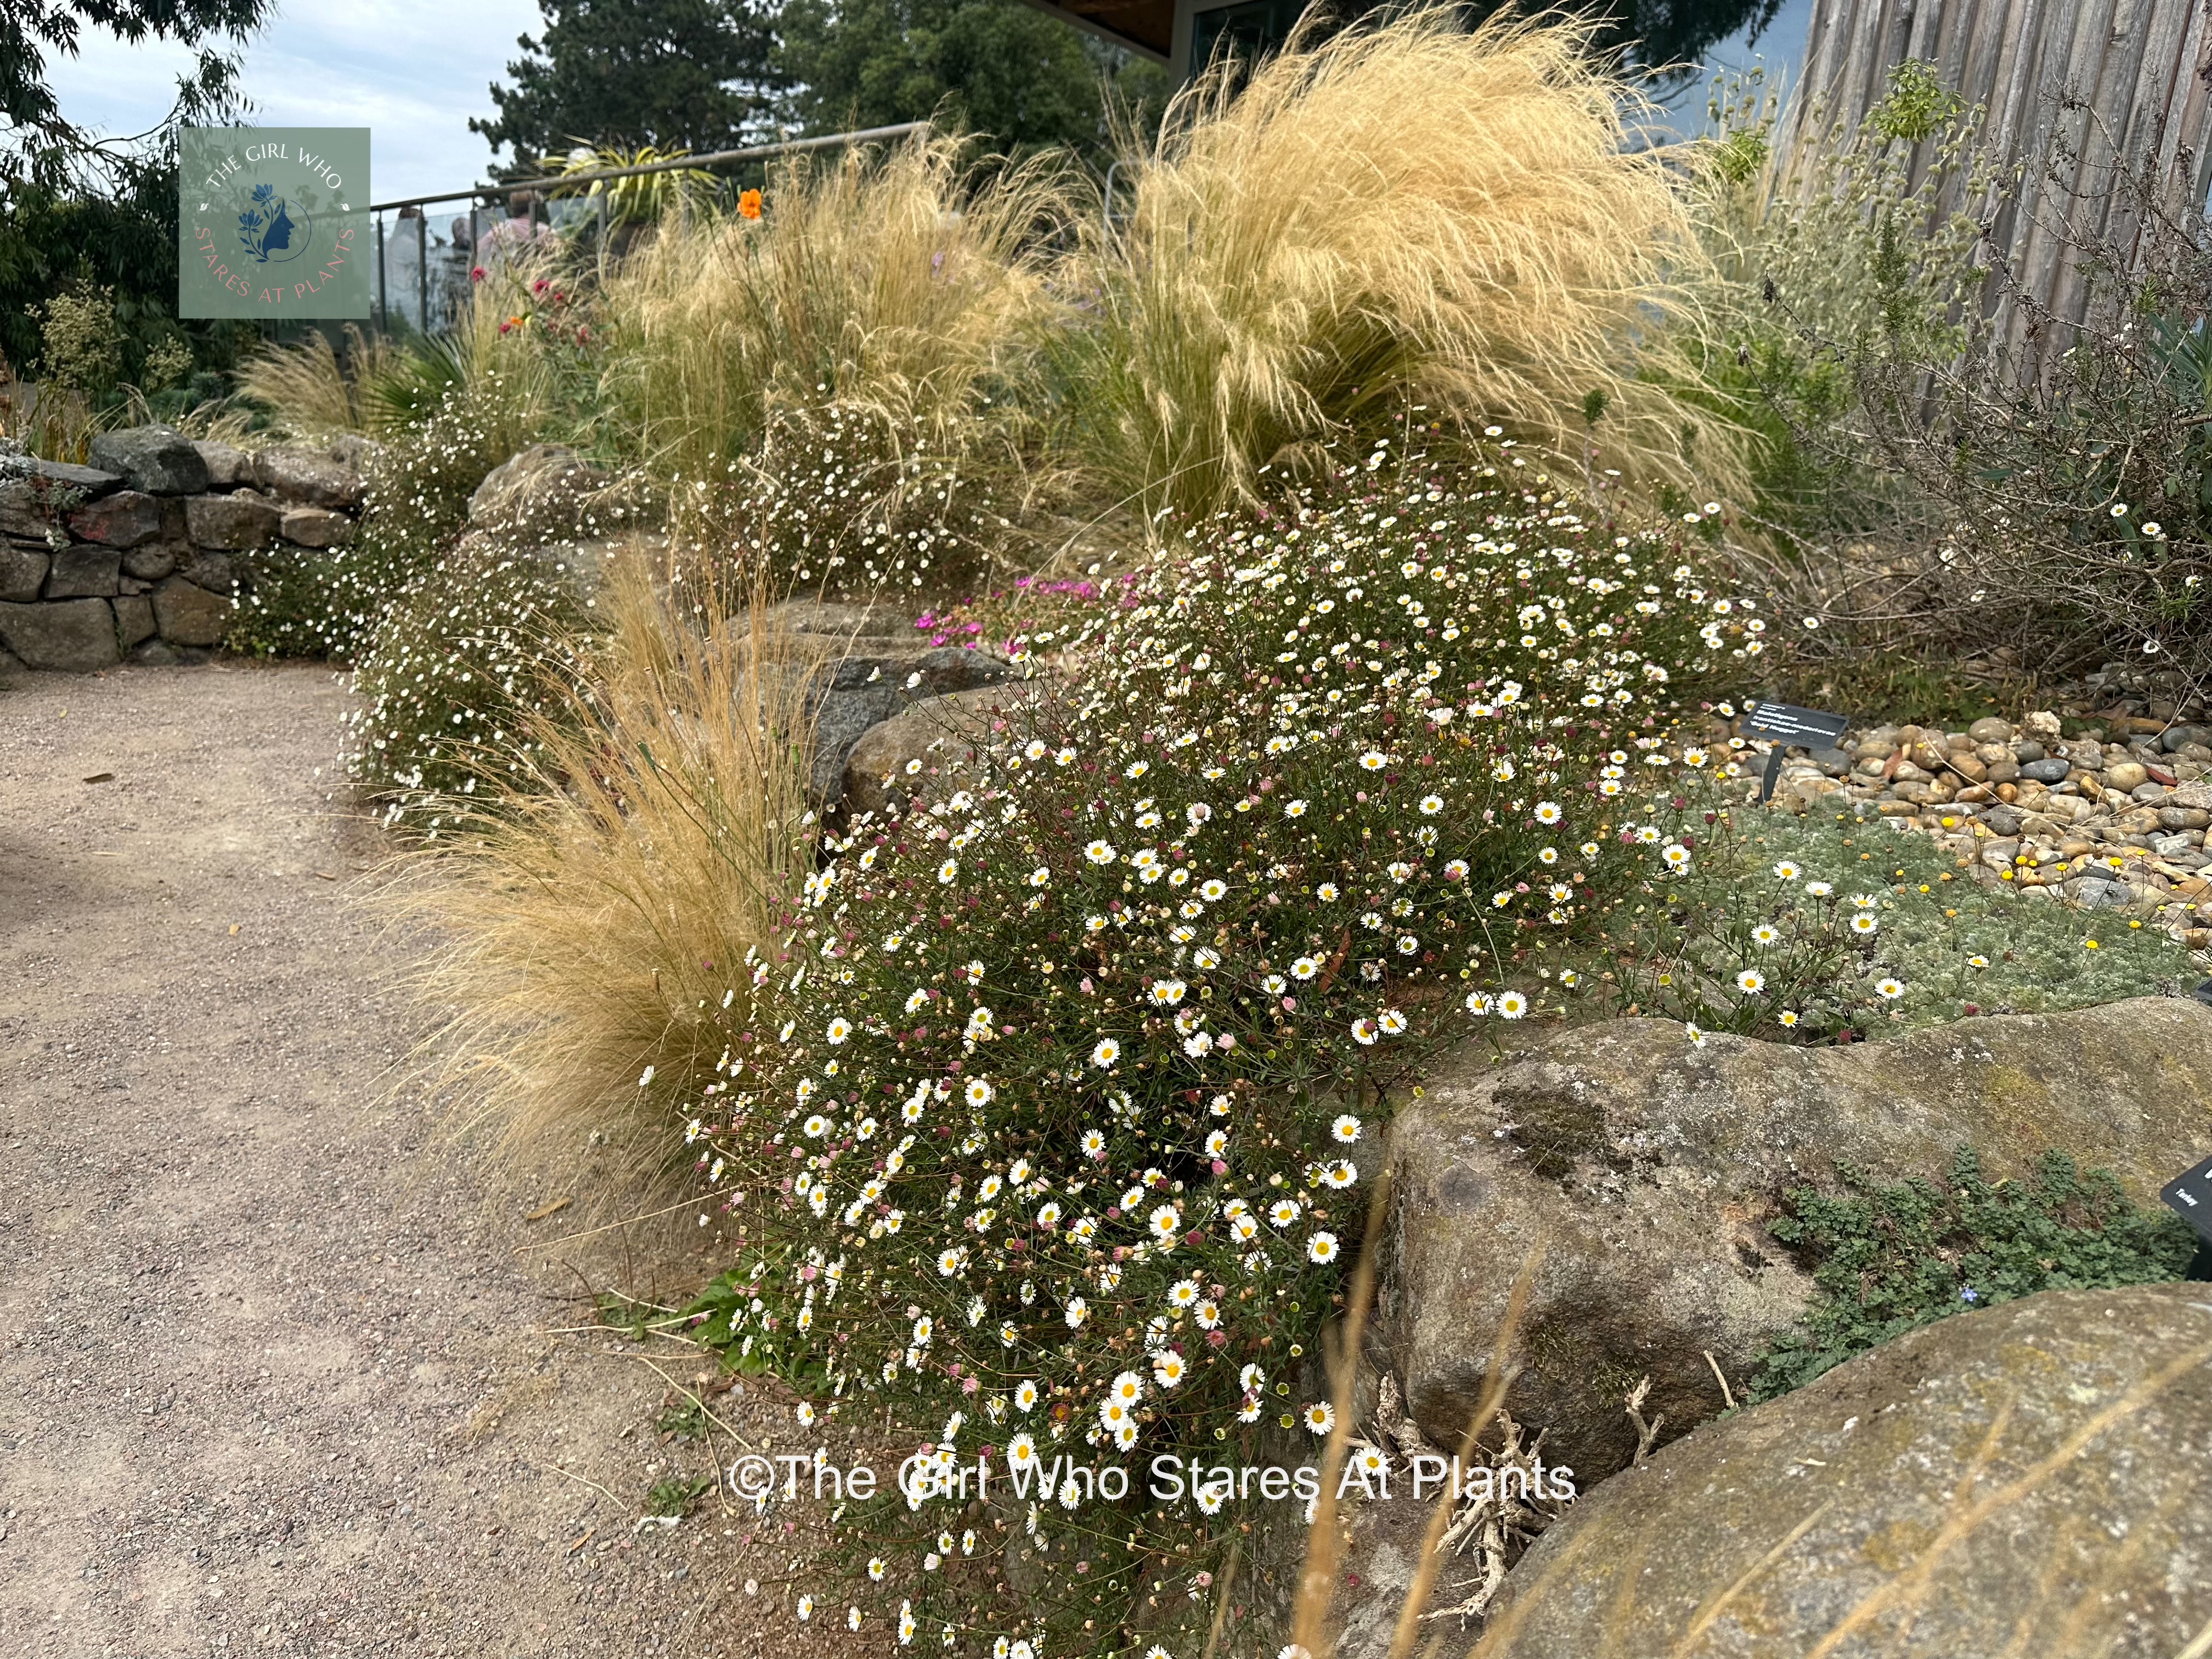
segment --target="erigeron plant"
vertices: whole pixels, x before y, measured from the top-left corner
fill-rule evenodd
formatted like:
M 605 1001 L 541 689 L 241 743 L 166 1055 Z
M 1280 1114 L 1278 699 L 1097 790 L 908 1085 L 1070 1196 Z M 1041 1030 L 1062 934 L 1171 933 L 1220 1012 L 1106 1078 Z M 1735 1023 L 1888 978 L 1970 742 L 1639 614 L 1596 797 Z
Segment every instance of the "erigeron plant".
M 1698 828 L 1667 792 L 1669 743 L 1699 681 L 1759 645 L 1742 613 L 1704 590 L 1667 538 L 1587 523 L 1558 487 L 1504 446 L 1453 482 L 1374 468 L 1254 520 L 1218 520 L 1170 544 L 1064 641 L 1082 679 L 940 784 L 939 804 L 834 841 L 769 952 L 747 963 L 755 1001 L 714 1083 L 673 1103 L 743 1241 L 731 1291 L 701 1307 L 702 1334 L 738 1357 L 769 1340 L 789 1374 L 821 1379 L 801 1413 L 880 1411 L 921 1437 L 937 1466 L 991 1464 L 996 1508 L 885 1495 L 841 1516 L 867 1601 L 897 1636 L 978 1651 L 1051 1642 L 1195 1656 L 1213 1611 L 1207 1591 L 1238 1528 L 1270 1512 L 1261 1494 L 1198 1480 L 1180 1503 L 1147 1501 L 1151 1458 L 1253 1462 L 1261 1434 L 1332 1426 L 1327 1386 L 1306 1364 L 1357 1245 L 1382 1128 L 1423 1058 L 1468 1029 L 1471 1009 L 1516 1019 L 1571 994 L 1605 911 L 1686 854 Z M 1092 1464 L 1139 1471 L 1126 1500 L 1099 1492 Z
M 544 741 L 535 725 L 562 706 L 562 690 L 580 682 L 591 630 L 590 605 L 577 574 L 558 550 L 516 545 L 509 537 L 479 535 L 465 538 L 388 599 L 354 678 L 360 699 L 348 717 L 345 761 L 350 777 L 378 797 L 383 824 L 434 836 L 468 817 L 467 808 L 486 781 L 529 779 Z
M 253 556 L 253 580 L 228 633 L 230 647 L 258 654 L 356 659 L 375 638 L 389 606 L 450 548 L 466 524 L 469 497 L 489 471 L 507 456 L 495 428 L 473 391 L 456 389 L 446 392 L 435 414 L 388 441 L 369 466 L 362 520 L 353 542 L 321 552 L 273 547 Z
M 1637 1012 L 1674 1016 L 1703 1029 L 1796 1042 L 1878 1036 L 1983 1014 L 2053 1012 L 2135 996 L 2178 992 L 2196 977 L 2184 948 L 2139 917 L 2082 911 L 2042 896 L 1976 884 L 1958 859 L 1933 839 L 1882 817 L 1849 811 L 1796 818 L 1717 799 L 1698 864 L 1617 915 L 1608 929 L 1620 948 L 1621 999 Z
M 704 477 L 678 480 L 671 492 L 672 532 L 686 542 L 733 548 L 750 568 L 769 572 L 799 592 L 861 599 L 990 579 L 1008 563 L 1027 564 L 1037 538 L 1027 526 L 1035 503 L 1015 449 L 1001 445 L 994 462 L 982 464 L 973 453 L 987 441 L 974 434 L 957 445 L 938 442 L 928 427 L 887 409 L 833 400 L 818 408 L 776 410 L 759 445 L 743 456 L 708 457 Z

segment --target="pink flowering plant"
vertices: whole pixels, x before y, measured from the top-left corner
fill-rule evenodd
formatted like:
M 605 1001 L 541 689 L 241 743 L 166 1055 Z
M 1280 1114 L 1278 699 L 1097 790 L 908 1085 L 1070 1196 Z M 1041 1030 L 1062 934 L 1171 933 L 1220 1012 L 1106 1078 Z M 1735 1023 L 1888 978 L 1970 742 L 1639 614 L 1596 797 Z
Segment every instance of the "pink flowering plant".
M 1759 644 L 1741 610 L 1717 609 L 1668 538 L 1595 523 L 1507 445 L 1472 473 L 1435 480 L 1382 463 L 1275 511 L 1194 528 L 1073 618 L 1052 647 L 1081 672 L 978 748 L 941 755 L 923 805 L 836 838 L 787 918 L 781 958 L 751 963 L 752 1009 L 705 1097 L 679 1102 L 707 1180 L 744 1236 L 741 1262 L 701 1309 L 702 1338 L 749 1357 L 758 1342 L 808 1363 L 813 1413 L 884 1419 L 911 1432 L 932 1467 L 970 1471 L 966 1497 L 889 1492 L 846 1506 L 839 1520 L 894 1637 L 981 1653 L 1145 1650 L 1196 1659 L 1214 1609 L 1206 1589 L 1241 1526 L 1304 1507 L 1198 1479 L 1174 1502 L 1150 1496 L 1152 1459 L 1252 1463 L 1262 1434 L 1328 1431 L 1328 1385 L 1310 1358 L 1358 1246 L 1385 1123 L 1429 1054 L 1484 1020 L 1555 1012 L 1601 954 L 1592 921 L 1668 870 L 1699 823 L 1669 793 L 1676 735 L 1700 684 Z M 1664 830 L 1646 844 L 1656 778 Z

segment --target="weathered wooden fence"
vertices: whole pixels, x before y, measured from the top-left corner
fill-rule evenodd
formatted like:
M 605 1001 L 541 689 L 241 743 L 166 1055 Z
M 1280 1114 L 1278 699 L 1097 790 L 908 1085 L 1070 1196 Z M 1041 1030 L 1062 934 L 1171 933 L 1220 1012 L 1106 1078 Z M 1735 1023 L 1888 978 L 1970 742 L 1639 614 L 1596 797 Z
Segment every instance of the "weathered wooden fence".
M 2125 192 L 2112 189 L 2116 171 L 2151 177 L 2164 206 L 2203 202 L 2212 175 L 2212 0 L 1815 0 L 1803 70 L 1785 115 L 1779 149 L 1794 163 L 1838 130 L 1852 131 L 1885 95 L 1890 71 L 1906 58 L 1928 62 L 1944 85 L 1987 111 L 1982 137 L 1990 161 L 2021 181 L 2011 198 L 1968 201 L 1963 176 L 1941 182 L 1936 205 L 1943 216 L 1961 210 L 1990 222 L 1989 242 L 2039 311 L 2062 324 L 2082 321 L 2090 295 L 2080 241 L 2130 249 L 2136 234 Z M 1932 140 L 1914 157 L 1914 185 L 1923 180 Z

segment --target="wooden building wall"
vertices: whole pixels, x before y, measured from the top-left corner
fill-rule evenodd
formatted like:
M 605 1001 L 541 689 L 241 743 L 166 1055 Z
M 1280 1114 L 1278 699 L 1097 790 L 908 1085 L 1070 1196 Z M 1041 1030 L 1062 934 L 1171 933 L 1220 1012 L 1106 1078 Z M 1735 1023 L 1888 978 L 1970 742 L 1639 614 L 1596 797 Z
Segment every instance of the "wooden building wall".
M 1816 0 L 1802 72 L 1786 112 L 1779 146 L 1784 166 L 1796 172 L 1808 146 L 1837 125 L 1852 130 L 1883 96 L 1891 69 L 1907 58 L 1929 61 L 1944 84 L 1988 111 L 1983 137 L 2001 172 L 2023 170 L 2016 203 L 1965 202 L 1963 179 L 1945 185 L 1940 207 L 1995 219 L 1990 238 L 2030 294 L 2057 320 L 2081 321 L 2087 295 L 2078 260 L 2051 227 L 2069 216 L 2080 228 L 2126 245 L 2136 234 L 2109 192 L 2113 167 L 2154 165 L 2166 201 L 2205 200 L 2212 160 L 2212 0 Z M 2043 162 L 2056 149 L 2071 157 L 2059 182 L 2045 179 Z M 1914 156 L 1914 183 L 1923 178 L 1928 157 Z

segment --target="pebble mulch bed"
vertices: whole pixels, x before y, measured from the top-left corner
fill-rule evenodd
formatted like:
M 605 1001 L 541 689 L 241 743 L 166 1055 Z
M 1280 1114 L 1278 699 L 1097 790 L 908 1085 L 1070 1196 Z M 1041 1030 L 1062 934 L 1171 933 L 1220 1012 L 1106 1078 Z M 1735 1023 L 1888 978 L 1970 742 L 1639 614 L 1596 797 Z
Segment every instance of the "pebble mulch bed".
M 2192 949 L 2212 946 L 2212 858 L 2205 842 L 2212 820 L 2212 727 L 2177 716 L 2162 718 L 2114 713 L 2066 738 L 2055 713 L 2030 713 L 2017 725 L 1995 717 L 1978 720 L 1962 732 L 1893 724 L 1846 732 L 1836 749 L 1788 751 L 1771 805 L 1793 813 L 1832 806 L 1890 818 L 1929 835 L 1970 866 L 1975 880 L 2093 908 L 2130 909 L 2154 915 Z

